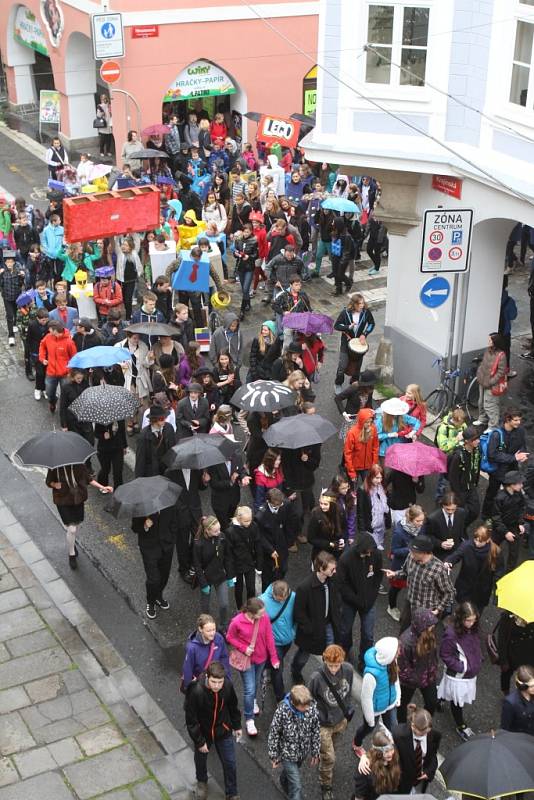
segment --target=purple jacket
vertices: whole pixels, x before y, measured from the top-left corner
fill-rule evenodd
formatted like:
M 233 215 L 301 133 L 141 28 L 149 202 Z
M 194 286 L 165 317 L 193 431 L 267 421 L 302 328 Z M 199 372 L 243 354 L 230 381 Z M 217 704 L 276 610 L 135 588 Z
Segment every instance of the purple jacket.
M 210 648 L 210 644 L 205 644 L 199 632 L 195 631 L 190 636 L 186 644 L 186 652 L 182 670 L 182 676 L 185 688 L 203 672 L 209 656 Z M 232 677 L 229 662 L 229 656 L 225 640 L 221 634 L 217 632 L 214 639 L 214 650 L 211 661 L 218 661 L 222 663 L 225 669 L 226 676 L 230 681 Z
M 437 646 L 424 657 L 418 657 L 416 652 L 417 640 L 423 631 L 436 624 L 436 617 L 429 609 L 419 609 L 414 612 L 410 627 L 400 635 L 400 650 L 398 658 L 400 684 L 418 688 L 424 688 L 435 685 L 438 665 Z
M 456 674 L 460 673 L 461 677 L 470 678 L 477 676 L 480 670 L 482 661 L 482 654 L 480 638 L 478 631 L 467 631 L 460 636 L 457 635 L 453 625 L 448 625 L 443 636 L 440 649 L 440 656 L 444 663 L 448 671 Z M 464 664 L 460 659 L 457 644 L 461 647 L 467 659 L 467 669 L 463 674 Z
M 183 387 L 187 387 L 191 381 L 193 371 L 185 353 L 181 358 L 176 371 L 176 379 Z M 204 359 L 201 355 L 200 360 L 200 367 L 204 367 L 205 363 Z

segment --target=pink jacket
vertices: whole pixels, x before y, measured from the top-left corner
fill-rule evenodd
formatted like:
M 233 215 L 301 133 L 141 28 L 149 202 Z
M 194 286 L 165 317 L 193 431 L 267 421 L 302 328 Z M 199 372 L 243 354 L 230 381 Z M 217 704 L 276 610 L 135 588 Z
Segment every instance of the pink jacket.
M 269 659 L 273 666 L 277 666 L 279 661 L 274 642 L 272 631 L 271 623 L 267 613 L 264 613 L 259 621 L 259 628 L 254 651 L 251 656 L 251 664 L 261 664 Z M 253 634 L 254 624 L 246 615 L 244 612 L 239 612 L 232 620 L 229 626 L 226 637 L 227 642 L 238 650 L 244 653 L 251 642 Z

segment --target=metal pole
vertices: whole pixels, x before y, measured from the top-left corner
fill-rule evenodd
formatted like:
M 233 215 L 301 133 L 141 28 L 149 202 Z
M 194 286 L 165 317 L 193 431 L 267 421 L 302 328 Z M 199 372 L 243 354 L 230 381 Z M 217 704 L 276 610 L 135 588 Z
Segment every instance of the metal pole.
M 463 353 L 465 330 L 466 318 L 468 295 L 470 276 L 471 259 L 470 257 L 468 271 L 462 274 L 462 287 L 459 311 L 459 323 L 457 341 L 457 351 L 455 359 L 455 367 L 461 367 L 461 364 Z M 457 379 L 456 381 L 455 390 L 457 389 Z
M 449 328 L 446 362 L 447 369 L 452 369 L 452 365 L 454 348 L 456 313 L 457 300 L 458 296 L 459 274 L 455 272 L 454 277 L 452 299 L 452 304 Z
M 137 112 L 137 129 L 140 134 L 141 127 L 141 112 L 140 107 L 137 101 L 134 96 L 125 90 L 114 88 L 112 92 L 124 94 L 126 98 L 125 103 L 126 115 L 127 129 L 129 128 L 128 121 L 129 123 L 128 106 L 128 100 L 131 100 L 134 104 L 136 108 Z

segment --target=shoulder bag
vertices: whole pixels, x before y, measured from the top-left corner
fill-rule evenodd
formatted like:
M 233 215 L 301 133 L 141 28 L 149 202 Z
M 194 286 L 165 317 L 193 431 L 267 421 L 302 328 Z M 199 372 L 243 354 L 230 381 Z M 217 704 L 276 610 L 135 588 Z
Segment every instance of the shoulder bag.
M 507 391 L 508 387 L 508 377 L 506 373 L 499 380 L 495 385 L 491 386 L 490 392 L 494 396 L 501 396 Z M 492 367 L 491 372 L 491 377 L 495 376 L 497 372 L 499 364 L 500 359 L 505 357 L 505 353 L 501 352 L 496 358 Z
M 234 647 L 231 647 L 229 657 L 229 662 L 232 667 L 238 671 L 243 672 L 250 668 L 251 664 L 251 656 L 246 654 Z M 258 635 L 259 625 L 259 619 L 254 623 L 254 627 L 251 641 L 249 647 L 251 647 L 253 653 Z
M 193 682 L 199 679 L 200 675 L 204 673 L 210 664 L 213 659 L 215 648 L 215 642 L 212 640 L 206 661 L 199 676 L 195 678 L 193 676 Z M 186 688 L 184 684 L 184 679 L 182 674 L 180 684 L 180 692 L 184 694 L 186 693 Z
M 336 687 L 331 682 L 327 676 L 325 670 L 321 670 L 321 674 L 325 682 L 332 693 L 339 707 L 348 723 L 351 721 L 355 713 L 355 709 L 351 707 L 348 707 L 344 701 L 339 694 Z
M 496 634 L 502 618 L 501 616 L 491 632 L 487 634 L 486 643 L 486 648 L 490 662 L 495 665 L 499 663 L 500 658 L 497 643 L 497 639 Z
M 281 608 L 277 613 L 271 620 L 270 618 L 271 625 L 275 625 L 273 624 L 281 617 L 287 606 L 291 598 L 291 593 L 290 593 L 283 604 Z

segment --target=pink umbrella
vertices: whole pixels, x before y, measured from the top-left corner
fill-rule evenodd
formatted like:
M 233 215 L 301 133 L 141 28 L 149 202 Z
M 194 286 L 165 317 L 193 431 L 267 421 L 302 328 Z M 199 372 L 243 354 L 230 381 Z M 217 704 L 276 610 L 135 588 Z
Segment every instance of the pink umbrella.
M 419 442 L 414 443 L 396 444 L 389 447 L 385 457 L 385 466 L 399 471 L 414 477 L 418 477 L 438 473 L 445 473 L 447 469 L 447 458 L 445 453 L 433 446 L 425 445 Z
M 142 137 L 148 137 L 156 135 L 163 135 L 169 133 L 170 129 L 168 125 L 162 123 L 158 123 L 149 126 L 143 129 L 141 133 Z
M 111 173 L 112 169 L 112 165 L 99 164 L 95 164 L 91 169 L 89 175 L 89 180 L 92 181 L 105 176 Z

